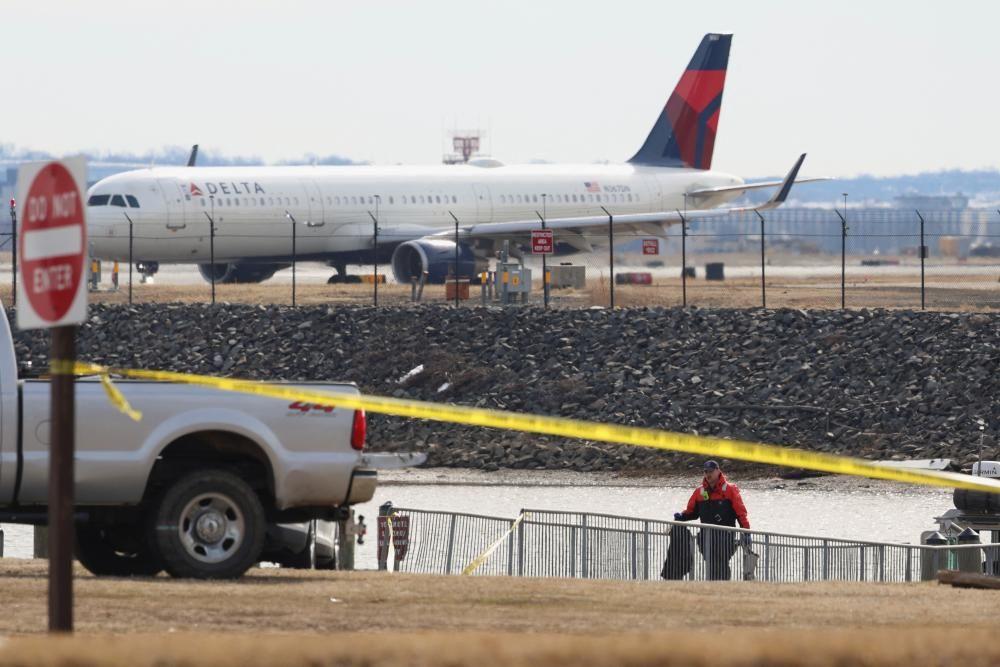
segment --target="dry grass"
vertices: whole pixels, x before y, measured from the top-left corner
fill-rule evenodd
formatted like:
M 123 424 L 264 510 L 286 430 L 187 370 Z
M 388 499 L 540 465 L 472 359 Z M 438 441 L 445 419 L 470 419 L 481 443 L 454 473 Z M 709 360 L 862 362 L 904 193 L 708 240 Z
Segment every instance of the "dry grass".
M 1000 311 L 1000 284 L 985 278 L 976 283 L 964 276 L 934 276 L 927 290 L 927 305 L 929 309 L 953 311 Z M 767 280 L 767 305 L 771 308 L 840 308 L 839 279 L 795 279 L 777 278 Z M 920 308 L 920 288 L 908 285 L 913 280 L 888 276 L 848 281 L 846 293 L 848 307 Z M 748 278 L 728 279 L 722 283 L 700 279 L 688 281 L 687 292 L 688 304 L 701 307 L 754 308 L 761 306 L 760 279 Z M 651 286 L 615 286 L 616 305 L 620 307 L 673 307 L 682 304 L 681 280 L 660 278 Z M 373 299 L 372 285 L 332 285 L 309 283 L 297 285 L 297 303 L 304 305 L 372 304 Z M 253 285 L 216 285 L 216 301 L 249 304 L 291 304 L 291 285 L 266 283 Z M 132 288 L 135 303 L 193 302 L 207 303 L 210 299 L 209 285 L 136 285 Z M 559 307 L 608 306 L 610 290 L 605 276 L 594 274 L 584 290 L 552 290 L 553 303 Z M 410 286 L 388 284 L 379 286 L 379 304 L 406 304 L 410 302 Z M 122 290 L 90 293 L 92 303 L 127 303 L 127 285 Z M 425 286 L 423 301 L 427 303 L 449 303 L 442 285 Z M 467 305 L 480 305 L 479 287 L 473 286 Z M 10 304 L 10 285 L 0 285 L 0 299 Z M 533 303 L 541 299 L 540 291 L 532 296 Z
M 0 645 L 0 664 L 79 665 L 198 665 L 343 664 L 554 665 L 883 664 L 904 665 L 939 664 L 942 653 L 966 666 L 1000 664 L 1000 646 L 995 642 L 997 593 L 929 585 L 637 582 L 441 577 L 368 572 L 335 573 L 256 570 L 239 582 L 187 582 L 161 578 L 141 580 L 98 579 L 80 573 L 76 585 L 76 639 L 18 637 Z M 0 586 L 4 599 L 0 635 L 39 634 L 46 626 L 45 563 L 7 559 L 0 562 Z

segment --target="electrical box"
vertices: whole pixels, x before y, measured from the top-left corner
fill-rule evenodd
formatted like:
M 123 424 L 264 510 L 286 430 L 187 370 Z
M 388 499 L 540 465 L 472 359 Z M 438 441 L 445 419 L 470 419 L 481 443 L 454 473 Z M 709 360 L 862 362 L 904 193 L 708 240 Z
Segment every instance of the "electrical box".
M 523 265 L 518 263 L 498 263 L 494 276 L 494 281 L 495 289 L 497 294 L 502 294 L 504 290 L 505 283 L 507 294 L 525 294 L 530 293 L 532 280 L 531 269 L 527 268 Z
M 550 287 L 556 289 L 572 288 L 575 289 L 584 289 L 586 286 L 586 268 L 582 266 L 567 265 L 562 264 L 554 266 L 549 266 L 550 276 Z

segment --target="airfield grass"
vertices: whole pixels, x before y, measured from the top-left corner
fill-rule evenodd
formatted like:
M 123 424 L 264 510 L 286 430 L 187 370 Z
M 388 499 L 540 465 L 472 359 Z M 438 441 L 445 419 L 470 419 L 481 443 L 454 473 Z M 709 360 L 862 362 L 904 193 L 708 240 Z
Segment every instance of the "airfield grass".
M 190 582 L 161 577 L 150 579 L 98 579 L 77 570 L 74 638 L 31 638 L 46 629 L 46 566 L 43 561 L 0 560 L 0 583 L 5 609 L 0 619 L 0 665 L 262 665 L 277 664 L 344 665 L 587 665 L 606 664 L 659 665 L 780 664 L 784 665 L 903 664 L 1000 664 L 996 591 L 954 589 L 933 583 L 907 584 L 840 583 L 769 584 L 760 582 L 628 582 L 416 575 L 372 572 L 329 572 L 254 570 L 237 582 Z

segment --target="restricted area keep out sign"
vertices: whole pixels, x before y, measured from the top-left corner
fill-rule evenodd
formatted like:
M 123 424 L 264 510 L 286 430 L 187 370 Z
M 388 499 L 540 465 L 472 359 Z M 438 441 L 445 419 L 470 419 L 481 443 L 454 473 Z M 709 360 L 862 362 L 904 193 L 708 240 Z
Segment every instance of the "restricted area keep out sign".
M 648 238 L 642 240 L 642 251 L 644 255 L 659 255 L 659 239 L 654 238 L 650 239 Z
M 43 163 L 32 163 L 21 166 L 18 173 L 18 200 L 21 204 L 21 221 L 17 242 L 19 273 L 17 300 L 17 325 L 22 329 L 58 327 L 82 323 L 86 317 L 87 296 L 85 275 L 87 246 L 84 196 L 86 179 L 86 161 L 81 157 Z
M 554 250 L 553 231 L 546 229 L 536 229 L 531 231 L 531 240 L 532 254 L 540 254 L 544 255 L 553 254 Z

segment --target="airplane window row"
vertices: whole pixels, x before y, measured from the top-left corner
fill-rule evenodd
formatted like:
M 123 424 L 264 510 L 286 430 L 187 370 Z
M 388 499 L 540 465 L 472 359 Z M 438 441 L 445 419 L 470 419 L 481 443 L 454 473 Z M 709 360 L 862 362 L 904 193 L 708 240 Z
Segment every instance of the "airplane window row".
M 550 202 L 557 203 L 614 203 L 639 202 L 639 194 L 625 193 L 627 194 L 565 194 L 556 194 L 548 195 Z M 539 203 L 539 195 L 521 195 L 501 194 L 499 203 L 504 204 Z
M 281 197 L 244 197 L 242 200 L 242 206 L 280 206 L 283 204 L 286 206 L 299 205 L 299 198 Z M 228 198 L 217 197 L 219 198 L 209 198 L 209 202 L 214 202 L 214 205 L 220 207 L 232 206 L 241 206 L 241 199 L 238 197 Z M 202 207 L 210 206 L 205 197 L 199 197 Z
M 140 208 L 138 200 L 132 195 L 122 195 L 118 194 L 112 195 L 103 195 L 95 194 L 88 199 L 87 206 L 116 206 L 124 208 L 127 202 L 128 207 L 133 208 Z

